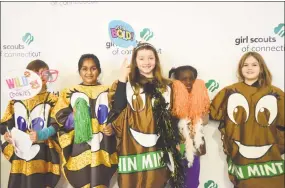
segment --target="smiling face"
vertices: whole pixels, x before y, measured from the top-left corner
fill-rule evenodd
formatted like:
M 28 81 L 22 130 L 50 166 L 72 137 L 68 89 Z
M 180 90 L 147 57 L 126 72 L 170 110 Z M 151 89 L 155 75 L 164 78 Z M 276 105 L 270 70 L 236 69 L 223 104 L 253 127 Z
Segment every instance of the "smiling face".
M 129 131 L 128 132 L 131 136 L 128 137 L 128 139 L 134 138 L 133 139 L 135 142 L 136 140 L 135 145 L 139 148 L 151 148 L 155 146 L 160 136 L 156 134 L 156 132 L 154 124 L 155 124 L 151 109 L 154 104 L 154 100 L 147 96 L 145 92 L 144 92 L 142 88 L 139 93 L 135 94 L 130 83 L 128 82 L 127 81 L 126 88 L 126 93 L 127 97 L 128 105 L 130 108 L 130 112 L 134 116 L 132 116 L 127 120 L 129 121 L 128 126 Z M 170 98 L 171 88 L 167 85 L 167 89 L 163 94 L 164 99 L 165 97 L 166 102 L 170 103 Z
M 192 71 L 185 69 L 187 70 L 183 70 L 179 72 L 178 76 L 178 80 L 179 80 L 184 84 L 188 91 L 189 92 L 191 92 L 192 87 L 195 79 Z
M 97 79 L 100 73 L 96 66 L 95 62 L 90 58 L 84 60 L 81 68 L 80 69 L 79 73 L 83 81 L 83 84 L 86 85 L 93 85 L 97 83 Z
M 242 74 L 245 80 L 245 82 L 252 82 L 252 83 L 258 80 L 260 72 L 260 66 L 258 61 L 253 56 L 249 56 L 245 61 L 242 67 Z
M 156 63 L 155 55 L 154 54 L 152 50 L 142 49 L 143 50 L 138 50 L 136 60 L 137 66 L 140 73 L 141 74 L 148 78 L 152 78 L 153 76 L 153 71 L 155 67 Z
M 237 91 L 237 92 L 230 95 L 228 100 L 227 107 L 227 111 L 226 130 L 225 134 L 230 144 L 229 153 L 231 153 L 232 157 L 237 157 L 238 154 L 248 159 L 260 159 L 264 157 L 269 158 L 272 152 L 278 148 L 276 147 L 271 149 L 274 145 L 276 146 L 276 140 L 274 135 L 271 131 L 274 129 L 276 120 L 278 113 L 278 97 L 272 94 L 268 94 L 261 96 L 255 93 L 251 93 L 248 87 L 246 92 Z
M 211 118 L 220 121 L 219 129 L 222 135 L 223 146 L 225 154 L 227 155 L 228 169 L 229 176 L 234 185 L 252 185 L 253 181 L 257 187 L 284 187 L 284 159 L 281 158 L 284 153 L 284 133 L 285 129 L 284 118 L 284 91 L 273 86 L 265 87 L 253 87 L 241 82 L 239 82 L 226 87 L 219 92 L 212 101 L 210 111 Z

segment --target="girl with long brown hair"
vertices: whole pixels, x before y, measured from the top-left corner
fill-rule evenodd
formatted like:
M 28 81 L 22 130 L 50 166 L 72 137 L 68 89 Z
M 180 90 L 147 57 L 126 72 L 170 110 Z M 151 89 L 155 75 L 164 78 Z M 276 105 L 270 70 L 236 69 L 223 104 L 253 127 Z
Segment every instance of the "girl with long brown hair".
M 141 43 L 134 48 L 130 66 L 126 60 L 122 65 L 121 76 L 118 82 L 115 82 L 112 87 L 113 93 L 109 96 L 113 98 L 112 108 L 119 116 L 112 124 L 117 137 L 120 141 L 118 147 L 119 160 L 118 179 L 119 187 L 126 188 L 148 188 L 153 187 L 160 188 L 164 187 L 169 179 L 174 187 L 182 187 L 184 182 L 183 168 L 180 162 L 181 157 L 176 147 L 180 140 L 178 127 L 173 125 L 173 117 L 171 113 L 172 103 L 172 95 L 171 82 L 162 76 L 160 61 L 156 50 L 154 46 L 148 43 Z
M 284 188 L 284 162 L 281 156 L 284 152 L 284 130 L 285 125 L 284 120 L 284 92 L 271 84 L 272 78 L 271 74 L 262 56 L 256 52 L 247 52 L 241 57 L 238 67 L 238 75 L 240 82 L 233 84 L 222 89 L 215 97 L 212 102 L 210 109 L 210 115 L 212 119 L 220 121 L 219 129 L 222 135 L 224 151 L 227 156 L 228 167 L 228 171 L 230 179 L 236 188 L 253 187 L 265 188 L 272 187 Z

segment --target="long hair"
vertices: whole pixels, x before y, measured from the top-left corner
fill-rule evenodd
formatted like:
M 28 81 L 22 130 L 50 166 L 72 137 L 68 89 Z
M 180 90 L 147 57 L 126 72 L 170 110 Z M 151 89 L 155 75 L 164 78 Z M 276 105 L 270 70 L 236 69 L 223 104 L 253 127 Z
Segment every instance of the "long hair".
M 129 76 L 129 80 L 131 84 L 132 85 L 136 87 L 136 88 L 140 86 L 141 77 L 137 64 L 136 60 L 138 52 L 138 51 L 143 50 L 150 50 L 154 53 L 155 59 L 155 67 L 153 71 L 154 78 L 157 80 L 161 87 L 161 88 L 166 89 L 166 85 L 170 82 L 162 76 L 162 71 L 158 54 L 156 50 L 151 44 L 147 43 L 139 43 L 138 46 L 133 49 L 133 51 L 131 61 L 131 70 Z
M 258 79 L 259 86 L 262 87 L 270 86 L 272 82 L 272 75 L 267 66 L 263 58 L 259 53 L 255 52 L 246 52 L 241 58 L 238 65 L 237 78 L 238 76 L 239 81 L 241 81 L 241 82 L 245 80 L 244 76 L 242 74 L 242 68 L 246 59 L 251 56 L 255 58 L 258 62 L 260 67 L 260 71 Z

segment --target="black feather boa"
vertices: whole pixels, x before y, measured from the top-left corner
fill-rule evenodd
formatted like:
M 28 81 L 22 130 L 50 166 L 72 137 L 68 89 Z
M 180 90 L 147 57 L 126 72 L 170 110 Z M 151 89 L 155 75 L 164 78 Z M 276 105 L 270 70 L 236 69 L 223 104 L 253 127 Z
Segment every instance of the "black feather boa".
M 184 188 L 184 180 L 185 176 L 184 172 L 184 168 L 182 164 L 182 157 L 180 153 L 176 147 L 181 139 L 177 124 L 173 125 L 174 118 L 171 114 L 171 112 L 168 108 L 170 104 L 167 103 L 160 90 L 161 88 L 158 82 L 155 79 L 151 81 L 144 84 L 144 92 L 151 95 L 152 98 L 154 98 L 154 103 L 152 108 L 156 126 L 156 131 L 160 136 L 160 141 L 162 144 L 158 147 L 163 150 L 163 155 L 162 162 L 165 164 L 170 163 L 169 155 L 168 153 L 172 154 L 173 158 L 174 166 L 174 172 L 171 173 L 171 177 L 170 182 L 174 188 Z

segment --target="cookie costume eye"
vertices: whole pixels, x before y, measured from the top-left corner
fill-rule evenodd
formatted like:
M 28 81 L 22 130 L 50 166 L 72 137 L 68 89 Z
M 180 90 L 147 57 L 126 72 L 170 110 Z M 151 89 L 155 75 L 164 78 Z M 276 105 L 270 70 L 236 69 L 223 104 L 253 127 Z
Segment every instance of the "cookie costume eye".
M 104 93 L 101 93 L 98 97 L 96 101 L 95 110 L 96 116 L 98 120 L 99 123 L 102 124 L 106 123 L 108 115 L 109 110 L 108 103 L 108 93 L 106 92 L 102 92 Z
M 89 97 L 83 93 L 79 92 L 74 92 L 73 94 L 72 92 L 71 99 L 71 103 L 70 103 L 72 107 L 73 108 L 75 104 L 75 102 L 77 99 L 78 98 L 82 98 L 86 101 L 88 106 L 90 106 L 89 99 Z
M 25 106 L 20 102 L 15 102 L 14 107 L 14 108 L 18 110 L 15 111 L 15 119 L 17 119 L 17 123 L 18 129 L 19 129 L 25 132 L 28 128 L 27 122 L 26 117 L 27 119 L 27 110 Z
M 18 116 L 17 119 L 17 123 L 18 129 L 19 129 L 25 132 L 27 129 L 27 125 L 26 121 L 22 116 Z
M 231 95 L 228 100 L 227 111 L 228 116 L 231 120 L 233 122 L 237 125 L 243 124 L 244 123 L 248 120 L 249 114 L 249 107 L 248 103 L 246 99 L 243 95 L 238 93 L 235 93 Z
M 35 107 L 35 109 L 34 107 L 30 113 L 31 128 L 36 131 L 40 131 L 41 130 L 45 127 L 47 126 L 47 122 L 51 106 L 50 104 L 40 104 Z
M 142 111 L 143 110 L 144 110 L 146 102 L 146 97 L 145 93 L 144 93 L 142 88 L 141 87 L 138 95 L 140 95 L 140 99 L 135 95 L 134 90 L 129 82 L 127 82 L 126 86 L 126 90 L 127 100 L 129 104 L 133 111 L 138 112 Z M 139 102 L 140 106 L 139 104 L 139 109 L 136 109 L 134 105 L 133 105 L 135 101 Z
M 277 104 L 277 100 L 275 96 L 271 95 L 267 95 L 263 97 L 258 101 L 258 102 L 255 109 L 255 116 L 256 120 L 260 125 L 265 126 L 270 126 L 270 125 L 274 120 L 276 118 L 278 109 Z
M 34 119 L 33 119 L 31 123 L 32 123 L 32 129 L 36 131 L 38 131 L 42 130 L 44 126 L 44 122 L 43 118 L 39 117 L 38 117 Z

